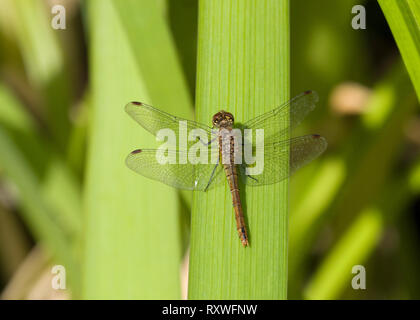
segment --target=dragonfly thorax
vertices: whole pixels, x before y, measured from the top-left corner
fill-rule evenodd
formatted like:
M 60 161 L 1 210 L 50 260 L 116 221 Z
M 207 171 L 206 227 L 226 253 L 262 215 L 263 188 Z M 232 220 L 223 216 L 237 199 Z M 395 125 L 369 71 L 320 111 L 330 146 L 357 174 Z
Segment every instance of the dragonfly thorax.
M 213 116 L 212 122 L 214 127 L 219 128 L 230 128 L 233 126 L 234 122 L 234 118 L 232 114 L 223 110 L 221 110 Z

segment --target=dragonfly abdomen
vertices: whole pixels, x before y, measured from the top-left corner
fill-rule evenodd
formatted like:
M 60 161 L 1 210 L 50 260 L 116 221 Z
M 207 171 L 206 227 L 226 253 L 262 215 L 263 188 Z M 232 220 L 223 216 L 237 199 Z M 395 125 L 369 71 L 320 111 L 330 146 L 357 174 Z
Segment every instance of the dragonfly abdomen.
M 234 155 L 235 149 L 234 142 L 235 142 L 232 136 L 230 140 L 229 160 L 230 160 L 228 164 L 223 164 L 226 176 L 228 180 L 232 197 L 232 201 L 234 209 L 237 228 L 237 231 L 242 244 L 245 247 L 249 245 L 248 237 L 245 223 L 242 205 L 240 197 L 237 168 L 234 162 Z M 223 160 L 223 152 L 227 152 L 227 150 L 223 150 L 222 143 L 222 138 L 218 141 L 221 143 L 220 150 L 220 156 Z

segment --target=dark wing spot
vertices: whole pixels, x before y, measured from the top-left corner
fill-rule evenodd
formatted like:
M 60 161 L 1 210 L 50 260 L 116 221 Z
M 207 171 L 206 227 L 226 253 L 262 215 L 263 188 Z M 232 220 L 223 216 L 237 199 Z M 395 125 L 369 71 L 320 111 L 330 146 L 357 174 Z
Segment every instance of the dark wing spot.
M 137 154 L 142 152 L 142 149 L 139 149 L 132 151 L 131 154 Z
M 313 134 L 312 137 L 317 139 L 321 137 L 321 136 L 317 134 Z
M 312 90 L 308 90 L 303 93 L 306 95 L 313 93 L 312 92 Z
M 143 104 L 141 102 L 133 101 L 132 104 L 140 106 Z

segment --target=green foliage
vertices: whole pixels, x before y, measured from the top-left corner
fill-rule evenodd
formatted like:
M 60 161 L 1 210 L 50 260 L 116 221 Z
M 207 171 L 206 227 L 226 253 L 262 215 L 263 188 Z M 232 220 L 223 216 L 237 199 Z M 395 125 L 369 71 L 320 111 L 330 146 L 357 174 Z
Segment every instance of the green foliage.
M 416 92 L 420 98 L 420 3 L 416 0 L 341 1 L 327 0 L 105 0 L 71 1 L 67 2 L 67 30 L 51 29 L 51 3 L 37 0 L 0 0 L 0 215 L 18 217 L 16 227 L 1 235 L 0 254 L 0 285 L 9 283 L 10 268 L 4 248 L 13 248 L 15 239 L 29 236 L 47 253 L 50 263 L 65 265 L 72 298 L 98 298 L 181 299 L 180 263 L 190 245 L 189 299 L 256 299 L 419 298 L 418 231 L 414 222 L 413 205 L 420 195 L 420 167 Z M 131 150 L 156 146 L 155 139 L 124 112 L 125 104 L 136 99 L 178 116 L 193 119 L 194 103 L 196 120 L 210 125 L 212 115 L 221 109 L 232 111 L 238 124 L 272 109 L 296 94 L 308 89 L 316 90 L 321 98 L 317 107 L 293 135 L 319 133 L 327 138 L 329 145 L 325 155 L 292 176 L 290 187 L 290 225 L 288 229 L 289 181 L 271 186 L 252 188 L 241 185 L 241 197 L 250 238 L 250 247 L 243 248 L 237 235 L 231 196 L 228 185 L 205 192 L 181 192 L 135 174 L 126 167 L 124 160 Z M 338 87 L 351 81 L 368 92 L 350 117 L 333 102 Z M 367 5 L 367 29 L 355 31 L 350 25 L 351 9 L 355 4 Z M 365 265 L 367 273 L 367 291 L 351 289 L 353 265 Z M 387 22 L 403 59 L 397 56 L 385 34 Z M 361 93 L 356 90 L 340 97 L 348 103 Z M 26 246 L 21 246 L 19 257 L 26 253 Z
M 418 99 L 420 100 L 420 71 L 419 67 L 420 63 L 420 2 L 415 0 L 402 0 L 398 1 L 388 0 L 378 0 L 385 15 L 401 54 L 414 86 L 417 92 Z
M 178 114 L 187 113 L 190 104 L 183 76 L 177 64 L 166 25 L 156 3 L 148 1 L 89 1 L 89 13 L 91 33 L 91 48 L 92 106 L 91 133 L 87 172 L 86 201 L 86 238 L 84 269 L 84 285 L 83 298 L 132 298 L 143 299 L 180 297 L 179 270 L 181 254 L 177 191 L 134 174 L 125 165 L 124 159 L 131 150 L 150 145 L 154 138 L 127 115 L 123 108 L 127 102 L 137 100 L 164 107 L 172 106 Z M 138 33 L 143 35 L 142 42 L 136 39 Z
M 77 237 L 80 236 L 81 226 L 80 193 L 74 178 L 61 158 L 42 139 L 31 120 L 21 106 L 5 88 L 0 87 L 0 145 L 1 149 L 0 158 L 1 167 L 6 175 L 17 188 L 22 210 L 23 217 L 35 236 L 55 254 L 59 262 L 69 267 L 70 283 L 77 287 L 80 279 L 78 278 L 79 268 L 76 262 Z M 31 156 L 37 156 L 38 160 Z
M 32 1 L 19 0 L 13 1 L 14 23 L 16 29 L 18 44 L 20 48 L 27 75 L 34 87 L 38 90 L 45 105 L 46 121 L 52 137 L 60 148 L 64 146 L 66 142 L 70 128 L 70 123 L 67 114 L 70 101 L 69 83 L 70 78 L 66 76 L 66 59 L 62 48 L 60 47 L 57 35 L 50 26 L 47 10 L 44 3 L 39 1 Z
M 197 86 L 197 117 L 199 121 L 208 123 L 213 115 L 222 108 L 233 113 L 237 122 L 242 122 L 272 109 L 289 98 L 289 15 L 288 0 L 243 1 L 201 0 L 199 7 Z M 229 189 L 228 185 L 205 192 L 194 194 L 192 215 L 189 298 L 194 299 L 285 299 L 287 291 L 287 236 L 288 180 L 277 185 L 254 188 L 243 187 L 242 198 L 250 239 L 250 247 L 243 248 L 238 237 Z

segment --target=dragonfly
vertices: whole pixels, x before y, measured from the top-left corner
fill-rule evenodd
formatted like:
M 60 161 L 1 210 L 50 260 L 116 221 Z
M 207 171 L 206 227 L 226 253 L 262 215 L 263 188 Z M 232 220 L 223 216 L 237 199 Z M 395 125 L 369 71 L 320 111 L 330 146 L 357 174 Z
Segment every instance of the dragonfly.
M 187 143 L 170 146 L 163 153 L 156 149 L 138 149 L 131 152 L 126 159 L 126 165 L 134 171 L 148 178 L 156 180 L 178 189 L 198 191 L 207 191 L 228 181 L 230 189 L 238 234 L 242 245 L 246 247 L 250 245 L 239 191 L 241 181 L 243 185 L 255 187 L 277 183 L 287 178 L 297 170 L 310 162 L 324 152 L 327 146 L 326 139 L 317 134 L 313 134 L 290 138 L 290 131 L 300 124 L 309 112 L 313 110 L 318 100 L 318 94 L 314 91 L 306 91 L 274 109 L 245 122 L 238 126 L 242 133 L 245 129 L 253 131 L 263 130 L 262 149 L 251 164 L 241 161 L 244 155 L 237 157 L 239 148 L 246 146 L 246 139 L 240 139 L 230 134 L 236 127 L 232 113 L 222 110 L 216 113 L 212 119 L 212 127 L 202 123 L 175 116 L 141 102 L 129 102 L 125 108 L 126 112 L 145 129 L 157 137 L 162 130 L 170 130 L 175 133 L 176 139 L 181 138 L 180 122 L 189 130 L 197 130 L 205 134 L 192 139 L 188 139 Z M 168 161 L 168 159 L 191 159 L 191 147 L 199 145 L 200 154 L 203 149 L 207 151 L 208 157 L 218 161 Z M 262 164 L 263 171 L 250 173 L 258 161 Z M 252 146 L 251 150 L 253 154 L 257 150 L 252 144 L 257 140 L 252 137 L 248 143 Z

